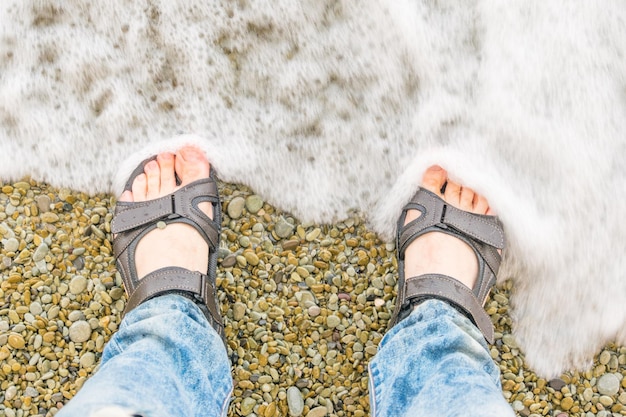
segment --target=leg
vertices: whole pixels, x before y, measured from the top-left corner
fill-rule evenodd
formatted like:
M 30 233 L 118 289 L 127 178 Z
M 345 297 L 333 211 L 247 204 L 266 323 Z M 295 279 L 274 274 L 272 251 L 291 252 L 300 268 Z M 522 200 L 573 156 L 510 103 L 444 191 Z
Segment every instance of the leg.
M 441 416 L 514 416 L 513 411 L 502 396 L 498 369 L 491 358 L 483 335 L 472 321 L 449 303 L 436 297 L 419 298 L 407 318 L 401 319 L 385 336 L 379 347 L 379 351 L 370 365 L 370 399 L 373 417 L 434 415 Z M 475 253 L 469 245 L 450 234 L 429 232 L 418 236 L 404 248 L 404 274 L 409 277 L 418 277 L 430 274 L 441 274 L 456 279 L 470 290 L 475 286 L 479 269 Z M 486 200 L 472 191 L 448 180 L 446 172 L 438 167 L 433 167 L 425 173 L 422 186 L 456 208 L 481 215 L 492 215 L 491 210 Z M 407 224 L 421 216 L 420 211 L 409 209 L 403 224 Z M 440 192 L 445 184 L 445 193 Z
M 232 387 L 229 362 L 224 344 L 219 334 L 209 323 L 204 312 L 190 299 L 177 294 L 168 294 L 151 298 L 126 314 L 118 331 L 105 348 L 99 370 L 70 402 L 60 410 L 58 416 L 171 416 L 175 415 L 196 416 L 218 416 L 226 414 Z M 209 246 L 194 227 L 183 223 L 172 223 L 163 228 L 155 228 L 139 239 L 134 256 L 134 266 L 139 280 L 162 268 L 174 266 L 193 271 L 207 271 Z M 209 176 L 210 166 L 202 153 L 194 148 L 183 148 L 176 155 L 162 154 L 144 166 L 144 172 L 134 179 L 131 191 L 126 191 L 119 200 L 126 203 L 150 201 L 167 195 Z M 197 207 L 209 218 L 214 216 L 212 203 L 204 202 Z M 176 177 L 180 178 L 181 184 L 177 185 Z

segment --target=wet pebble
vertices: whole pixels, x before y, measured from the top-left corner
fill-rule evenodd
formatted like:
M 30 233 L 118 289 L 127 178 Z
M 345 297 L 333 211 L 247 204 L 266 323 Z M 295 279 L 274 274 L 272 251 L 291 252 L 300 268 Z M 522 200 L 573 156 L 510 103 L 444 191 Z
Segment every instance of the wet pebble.
M 249 213 L 255 214 L 259 212 L 259 211 L 263 206 L 264 203 L 262 198 L 260 196 L 256 195 L 251 195 L 246 198 L 245 202 L 245 206 Z
M 237 219 L 241 217 L 243 210 L 245 206 L 245 202 L 244 198 L 240 197 L 234 197 L 229 203 L 227 209 L 228 216 L 232 219 Z
M 601 376 L 597 381 L 597 388 L 599 393 L 603 395 L 610 396 L 617 394 L 620 385 L 620 381 L 616 375 L 611 373 L 609 373 Z

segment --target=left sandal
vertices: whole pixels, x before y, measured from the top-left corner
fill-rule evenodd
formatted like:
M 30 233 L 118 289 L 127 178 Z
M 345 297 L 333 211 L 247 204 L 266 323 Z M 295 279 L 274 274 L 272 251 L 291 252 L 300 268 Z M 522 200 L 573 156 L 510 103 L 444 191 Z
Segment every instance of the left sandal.
M 122 277 L 128 298 L 124 314 L 146 301 L 157 296 L 173 293 L 187 297 L 198 305 L 211 325 L 224 341 L 224 329 L 216 294 L 216 272 L 221 222 L 221 206 L 213 170 L 209 177 L 195 181 L 169 195 L 157 199 L 141 202 L 117 202 L 110 231 L 115 235 L 113 244 L 117 267 Z M 171 223 L 185 223 L 195 228 L 207 243 L 209 247 L 209 257 L 207 274 L 178 267 L 168 267 L 155 270 L 139 280 L 135 265 L 135 251 L 140 240 L 155 228 L 164 227 Z M 145 164 L 157 157 L 152 157 L 142 162 L 133 172 L 125 186 L 125 190 L 130 190 L 134 179 L 144 171 Z M 213 220 L 199 209 L 198 203 L 209 202 L 213 205 Z
M 504 248 L 505 238 L 502 225 L 498 218 L 494 216 L 475 214 L 458 209 L 447 203 L 437 195 L 421 187 L 403 210 L 398 222 L 397 244 L 399 279 L 395 310 L 389 322 L 389 328 L 409 316 L 414 307 L 426 299 L 434 298 L 446 301 L 470 319 L 478 328 L 489 343 L 493 344 L 494 338 L 493 324 L 483 307 L 489 293 L 496 282 L 496 277 L 501 261 L 501 256 L 498 250 Z M 478 261 L 478 278 L 472 290 L 452 277 L 440 274 L 429 274 L 406 278 L 404 272 L 404 258 L 406 249 L 417 237 L 430 232 L 439 232 L 448 234 L 460 239 L 471 247 Z M 408 209 L 418 209 L 422 214 L 416 219 L 404 225 Z

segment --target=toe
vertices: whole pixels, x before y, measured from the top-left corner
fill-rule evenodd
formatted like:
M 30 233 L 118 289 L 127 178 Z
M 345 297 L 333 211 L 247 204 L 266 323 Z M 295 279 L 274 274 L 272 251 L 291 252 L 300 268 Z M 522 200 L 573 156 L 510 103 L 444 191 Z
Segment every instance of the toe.
M 447 178 L 447 172 L 439 166 L 435 165 L 428 168 L 424 174 L 422 180 L 422 187 L 436 194 L 441 196 L 441 190 L 445 183 Z
M 474 207 L 473 202 L 476 194 L 471 188 L 467 187 L 462 187 L 461 190 L 460 198 L 459 202 L 460 206 L 459 208 L 465 211 L 473 212 Z
M 189 146 L 180 149 L 176 154 L 175 163 L 176 172 L 181 180 L 181 185 L 185 185 L 199 179 L 209 177 L 210 171 L 210 165 L 203 152 L 197 148 Z
M 147 180 L 146 195 L 147 199 L 154 199 L 159 197 L 160 195 L 161 171 L 159 165 L 156 161 L 150 161 L 145 165 L 144 170 Z
M 176 186 L 175 165 L 175 158 L 174 154 L 170 153 L 162 153 L 157 156 L 157 160 L 160 170 L 160 194 L 168 194 L 174 191 Z
M 118 199 L 118 201 L 125 202 L 132 202 L 134 201 L 132 192 L 128 190 L 125 190 Z
M 451 204 L 456 207 L 460 207 L 461 190 L 462 190 L 461 186 L 457 183 L 450 180 L 448 180 L 446 184 L 446 188 L 444 194 L 444 198 L 447 203 Z
M 486 214 L 489 209 L 489 204 L 486 198 L 480 195 L 476 194 L 474 198 L 474 212 L 480 214 Z
M 134 180 L 131 187 L 133 197 L 133 201 L 145 201 L 147 198 L 147 178 L 146 174 L 139 174 Z

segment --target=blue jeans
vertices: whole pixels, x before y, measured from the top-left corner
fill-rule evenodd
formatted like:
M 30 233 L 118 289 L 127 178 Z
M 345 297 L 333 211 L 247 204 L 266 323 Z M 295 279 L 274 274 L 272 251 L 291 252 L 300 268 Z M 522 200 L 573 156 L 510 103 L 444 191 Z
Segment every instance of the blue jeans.
M 371 416 L 378 417 L 456 416 L 462 417 L 477 416 L 491 417 L 514 416 L 513 410 L 502 395 L 499 370 L 492 359 L 483 336 L 471 321 L 445 302 L 433 299 L 422 303 L 405 319 L 392 328 L 381 341 L 378 352 L 369 364 Z
M 84 385 L 74 398 L 58 412 L 57 417 L 91 417 L 99 411 L 101 416 L 126 416 L 163 417 L 182 416 L 189 417 L 226 416 L 233 386 L 229 360 L 222 340 L 211 326 L 193 301 L 178 295 L 166 295 L 151 299 L 128 313 L 124 318 L 118 332 L 111 339 L 105 348 L 99 370 Z M 114 406 L 119 409 L 115 412 L 111 410 Z
M 146 417 L 195 416 L 225 416 L 233 387 L 229 361 L 222 341 L 193 302 L 179 295 L 167 295 L 147 301 L 126 315 L 118 331 L 105 348 L 100 368 L 78 393 L 56 416 L 62 417 L 117 416 L 141 415 Z M 499 372 L 490 356 L 482 336 L 470 321 L 444 302 L 430 300 L 423 303 L 407 318 L 393 328 L 382 340 L 377 355 L 370 364 L 370 402 L 373 416 L 513 416 L 513 411 L 503 397 L 500 389 Z M 117 406 L 119 413 L 107 412 Z

